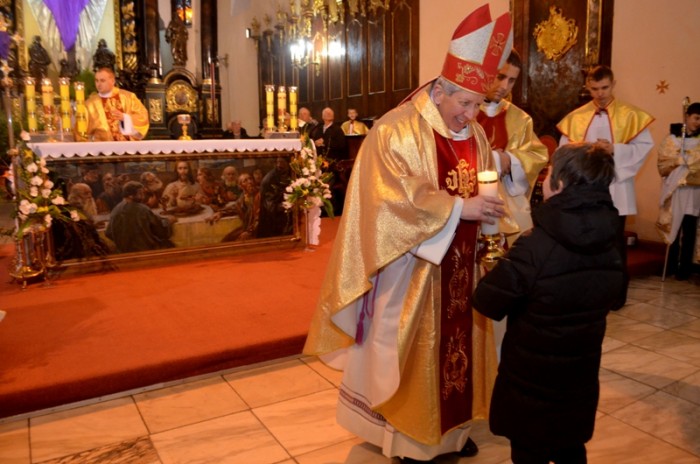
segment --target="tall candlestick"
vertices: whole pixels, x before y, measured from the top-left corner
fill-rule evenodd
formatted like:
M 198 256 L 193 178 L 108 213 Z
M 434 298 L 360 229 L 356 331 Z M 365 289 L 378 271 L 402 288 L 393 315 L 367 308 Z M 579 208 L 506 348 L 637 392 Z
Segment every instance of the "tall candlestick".
M 498 175 L 496 171 L 483 171 L 477 173 L 478 187 L 478 193 L 483 196 L 498 197 Z M 481 222 L 481 231 L 482 235 L 494 235 L 499 233 L 499 226 L 497 218 L 495 224 L 489 224 L 485 222 Z
M 298 122 L 297 115 L 298 111 L 297 102 L 297 87 L 293 86 L 289 86 L 289 97 L 290 119 L 290 130 L 296 131 L 298 127 Z
M 274 85 L 265 85 L 266 97 L 266 119 L 265 128 L 269 130 L 274 130 L 274 92 L 275 88 Z
M 75 129 L 79 137 L 87 137 L 87 113 L 85 105 L 85 94 L 84 83 L 79 81 L 74 82 L 75 100 L 76 102 Z
M 70 102 L 70 79 L 66 77 L 61 77 L 59 80 L 60 108 L 61 108 L 61 127 L 62 131 L 69 132 L 71 127 Z
M 286 88 L 283 86 L 279 86 L 277 95 L 278 111 L 278 129 L 281 133 L 286 131 L 285 116 L 286 118 L 286 99 L 287 101 L 286 92 Z
M 47 132 L 53 132 L 55 129 L 53 118 L 54 118 L 54 99 L 53 86 L 51 81 L 48 77 L 41 80 L 41 90 L 44 121 L 44 127 Z
M 76 103 L 83 103 L 85 99 L 84 83 L 79 81 L 78 82 L 74 82 L 74 86 L 75 96 Z
M 35 79 L 31 77 L 28 77 L 24 79 L 25 85 L 25 96 L 26 102 L 27 120 L 28 130 L 31 132 L 37 132 L 36 105 Z

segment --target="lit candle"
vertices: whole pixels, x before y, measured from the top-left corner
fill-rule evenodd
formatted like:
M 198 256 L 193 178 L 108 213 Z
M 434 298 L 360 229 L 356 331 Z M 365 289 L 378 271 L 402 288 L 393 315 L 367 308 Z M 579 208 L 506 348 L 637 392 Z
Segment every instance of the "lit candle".
M 66 77 L 60 77 L 59 80 L 59 92 L 60 96 L 61 118 L 61 125 L 63 131 L 70 131 L 71 124 L 70 109 L 70 79 Z
M 266 97 L 266 122 L 265 126 L 269 129 L 273 129 L 274 125 L 274 85 L 265 85 Z
M 34 112 L 28 112 L 27 119 L 29 132 L 36 132 L 38 128 L 37 126 L 37 122 L 36 115 Z
M 290 118 L 290 130 L 295 131 L 298 126 L 297 114 L 298 110 L 297 103 L 297 89 L 294 85 L 289 88 L 289 96 Z
M 478 187 L 478 193 L 483 196 L 498 197 L 498 175 L 496 171 L 484 171 L 477 173 Z M 489 224 L 485 222 L 481 222 L 481 231 L 482 235 L 493 235 L 499 233 L 498 219 L 496 219 L 496 224 Z
M 76 103 L 80 103 L 84 102 L 85 98 L 84 83 L 82 82 L 74 82 L 75 97 Z
M 35 88 L 35 82 L 34 78 L 28 77 L 25 80 L 25 95 L 27 111 L 29 113 L 35 112 L 36 108 L 36 104 L 35 97 L 36 99 Z
M 279 86 L 277 95 L 278 113 L 278 130 L 283 131 L 285 126 L 286 102 L 287 99 L 286 94 L 286 88 L 283 86 Z
M 52 108 L 54 99 L 53 88 L 51 80 L 47 78 L 43 78 L 41 82 L 42 103 L 44 107 Z

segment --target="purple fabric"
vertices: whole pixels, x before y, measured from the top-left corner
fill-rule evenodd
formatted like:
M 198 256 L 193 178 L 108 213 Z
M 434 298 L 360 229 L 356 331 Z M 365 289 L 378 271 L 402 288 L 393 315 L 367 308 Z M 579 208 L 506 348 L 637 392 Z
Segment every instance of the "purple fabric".
M 11 40 L 9 34 L 5 31 L 0 31 L 0 59 L 7 60 L 9 56 L 9 52 L 10 44 Z
M 76 41 L 79 27 L 80 15 L 83 10 L 91 0 L 44 0 L 44 2 L 53 15 L 65 50 L 70 50 L 74 45 Z

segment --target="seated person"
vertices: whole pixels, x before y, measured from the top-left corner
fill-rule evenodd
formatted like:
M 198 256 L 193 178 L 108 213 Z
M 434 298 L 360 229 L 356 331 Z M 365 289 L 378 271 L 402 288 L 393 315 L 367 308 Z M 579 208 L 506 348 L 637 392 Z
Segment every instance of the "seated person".
M 177 178 L 165 187 L 161 200 L 161 204 L 164 209 L 178 208 L 182 210 L 193 207 L 197 196 L 200 192 L 200 186 L 196 183 L 190 166 L 187 161 L 177 161 L 175 170 Z
M 229 123 L 228 129 L 223 132 L 223 138 L 228 139 L 248 139 L 250 138 L 247 133 L 246 129 L 241 126 L 241 120 L 234 120 Z
M 144 186 L 144 203 L 151 208 L 157 208 L 160 204 L 163 191 L 163 182 L 153 173 L 149 171 L 144 171 L 140 177 L 140 181 Z
M 97 210 L 99 214 L 109 213 L 122 199 L 122 188 L 113 174 L 108 172 L 103 175 L 102 178 L 103 192 L 96 198 Z
M 76 209 L 81 219 L 77 222 L 70 219 L 52 222 L 51 229 L 54 241 L 54 258 L 59 262 L 68 259 L 81 259 L 93 257 L 104 257 L 110 252 L 109 248 L 100 237 L 93 218 L 97 212 L 96 204 L 89 186 L 83 183 L 77 183 L 72 185 L 67 196 L 67 203 Z
M 104 234 L 114 242 L 119 253 L 135 252 L 167 248 L 175 246 L 169 239 L 172 233 L 172 225 L 178 220 L 172 216 L 162 217 L 156 214 L 147 206 L 143 203 L 144 197 L 144 187 L 140 182 L 130 181 L 123 186 L 124 199 L 111 211 L 109 223 Z
M 226 203 L 224 190 L 221 185 L 217 182 L 213 173 L 208 167 L 200 167 L 197 172 L 197 182 L 199 186 L 199 191 L 195 197 L 195 201 L 200 204 L 210 205 L 215 211 Z
M 366 135 L 369 130 L 367 126 L 361 121 L 357 121 L 358 113 L 355 108 L 349 108 L 347 112 L 348 120 L 343 123 L 341 127 L 346 135 Z
M 116 77 L 113 69 L 106 67 L 100 67 L 95 74 L 95 84 L 97 92 L 90 95 L 86 102 L 88 122 L 87 132 L 88 136 L 97 141 L 115 141 L 142 140 L 147 134 L 149 127 L 149 118 L 148 111 L 135 94 L 125 90 L 115 87 Z
M 242 226 L 228 233 L 222 240 L 222 242 L 249 240 L 256 237 L 258 228 L 260 213 L 260 192 L 249 173 L 244 173 L 239 176 L 238 182 L 243 190 L 243 194 L 233 203 L 223 208 L 207 219 L 207 222 L 213 223 L 219 220 L 221 217 L 228 216 L 238 215 L 242 222 Z
M 223 169 L 221 177 L 224 197 L 227 203 L 237 200 L 242 193 L 242 189 L 238 184 L 238 177 L 239 175 L 237 169 L 233 166 L 227 166 Z

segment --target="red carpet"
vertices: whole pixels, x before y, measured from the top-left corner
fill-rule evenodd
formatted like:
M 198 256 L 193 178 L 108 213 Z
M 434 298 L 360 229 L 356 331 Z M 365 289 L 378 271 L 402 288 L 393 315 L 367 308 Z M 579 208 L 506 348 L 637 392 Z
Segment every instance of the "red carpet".
M 324 219 L 320 245 L 315 253 L 305 253 L 300 248 L 259 252 L 164 266 L 134 269 L 98 274 L 62 276 L 47 288 L 41 283 L 31 284 L 26 291 L 8 278 L 0 285 L 0 308 L 8 312 L 0 326 L 0 417 L 6 417 L 156 384 L 300 353 L 306 334 L 339 220 Z M 631 249 L 628 258 L 632 275 L 661 274 L 664 246 L 640 246 Z M 0 267 L 7 270 L 14 252 L 13 246 L 1 246 Z
M 41 283 L 32 284 L 24 291 L 7 277 L 0 287 L 0 308 L 8 313 L 0 325 L 0 417 L 6 417 L 187 377 L 300 353 L 306 334 L 339 220 L 324 219 L 320 245 L 314 253 L 304 252 L 301 245 L 292 249 L 258 252 L 185 263 L 96 274 L 63 276 L 47 288 Z M 0 267 L 6 271 L 14 254 L 13 246 L 1 246 Z

